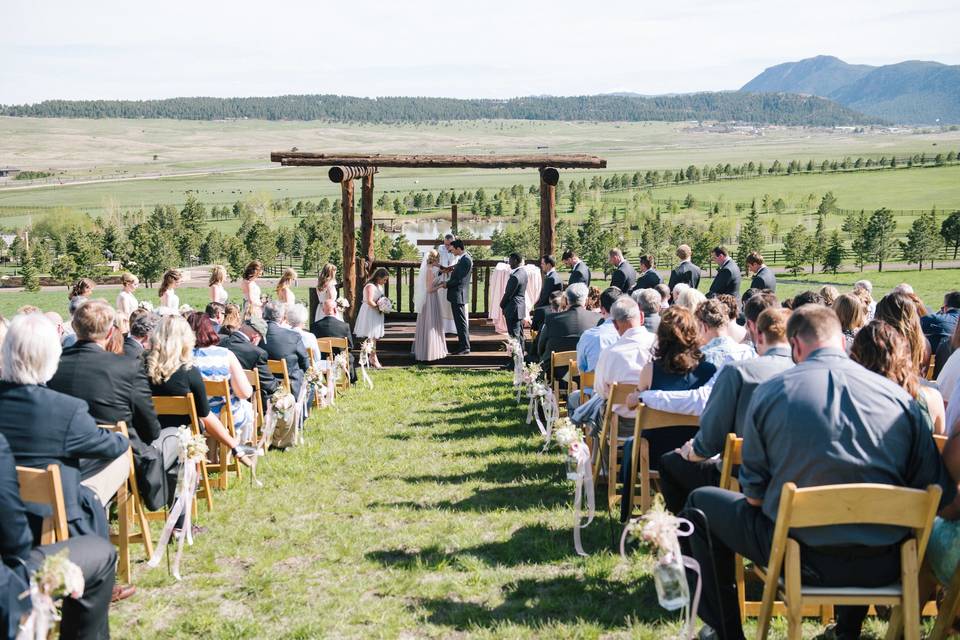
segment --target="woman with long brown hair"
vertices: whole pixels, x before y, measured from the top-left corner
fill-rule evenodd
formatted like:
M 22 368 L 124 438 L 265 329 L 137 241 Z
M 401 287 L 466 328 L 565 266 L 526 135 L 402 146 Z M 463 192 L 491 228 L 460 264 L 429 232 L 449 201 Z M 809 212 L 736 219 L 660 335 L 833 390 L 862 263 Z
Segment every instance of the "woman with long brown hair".
M 855 294 L 847 293 L 837 297 L 832 306 L 840 321 L 845 341 L 845 348 L 849 352 L 857 333 L 867 320 L 867 308 L 862 299 Z
M 881 320 L 874 320 L 860 329 L 853 342 L 850 352 L 851 358 L 869 370 L 889 379 L 906 390 L 927 412 L 931 419 L 934 433 L 939 434 L 945 433 L 945 410 L 944 401 L 939 391 L 929 386 L 921 384 L 913 364 L 910 346 L 906 338 L 891 325 Z
M 68 300 L 72 300 L 77 297 L 89 298 L 93 291 L 95 286 L 95 282 L 89 278 L 81 278 L 73 284 L 68 293 Z
M 363 289 L 363 302 L 359 310 L 353 333 L 360 338 L 367 338 L 375 341 L 383 336 L 385 331 L 385 317 L 378 304 L 379 300 L 385 296 L 384 288 L 389 278 L 389 274 L 385 268 L 381 267 L 375 270 Z M 376 368 L 382 368 L 375 351 L 370 359 L 372 365 Z
M 291 307 L 296 302 L 294 293 L 291 288 L 296 285 L 297 277 L 297 272 L 292 268 L 288 267 L 284 271 L 276 286 L 277 300 Z
M 877 304 L 875 312 L 875 319 L 882 320 L 887 323 L 900 333 L 908 342 L 911 355 L 911 362 L 914 372 L 925 377 L 931 354 L 931 347 L 929 341 L 923 333 L 916 304 L 910 295 L 896 291 L 883 297 Z
M 316 291 L 317 291 L 318 304 L 314 320 L 318 320 L 324 316 L 323 307 L 326 300 L 331 299 L 335 300 L 338 299 L 338 293 L 336 285 L 336 280 L 337 270 L 335 265 L 331 263 L 326 263 L 321 270 L 318 276 Z M 342 320 L 342 313 L 338 310 L 336 316 Z
M 229 297 L 224 285 L 227 279 L 227 273 L 225 268 L 221 265 L 213 265 L 208 283 L 210 299 L 211 302 L 226 304 Z
M 175 290 L 180 285 L 182 277 L 180 272 L 175 269 L 169 269 L 163 275 L 160 288 L 158 292 L 160 299 L 160 308 L 168 310 L 167 313 L 179 313 L 180 302 Z
M 241 284 L 241 288 L 244 300 L 242 314 L 244 318 L 255 317 L 262 317 L 262 307 L 261 290 L 256 280 L 263 275 L 263 264 L 258 260 L 253 260 L 245 267 Z

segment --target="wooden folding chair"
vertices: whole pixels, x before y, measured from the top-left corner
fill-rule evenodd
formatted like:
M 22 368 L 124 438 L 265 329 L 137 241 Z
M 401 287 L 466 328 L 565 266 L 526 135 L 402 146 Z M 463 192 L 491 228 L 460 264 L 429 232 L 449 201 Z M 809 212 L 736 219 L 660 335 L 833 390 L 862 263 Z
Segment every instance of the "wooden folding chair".
M 225 400 L 219 415 L 222 422 L 232 437 L 237 437 L 234 419 L 231 406 L 231 395 L 230 384 L 228 380 L 213 381 L 205 380 L 204 384 L 208 398 L 220 397 Z M 241 466 L 224 443 L 218 443 L 219 450 L 217 463 L 207 463 L 207 471 L 218 473 L 217 485 L 219 489 L 226 490 L 229 484 L 228 477 L 231 472 L 235 473 L 238 480 L 242 479 Z
M 784 484 L 781 494 L 768 567 L 764 571 L 764 593 L 757 624 L 757 639 L 765 639 L 768 635 L 776 595 L 781 593 L 788 621 L 788 639 L 795 640 L 802 638 L 802 610 L 804 605 L 891 605 L 899 608 L 891 618 L 889 633 L 896 634 L 902 629 L 905 640 L 920 640 L 920 615 L 918 575 L 941 494 L 940 486 L 931 485 L 925 491 L 888 485 L 860 483 L 798 489 L 793 482 Z M 913 534 L 900 544 L 901 578 L 898 583 L 878 588 L 846 587 L 812 587 L 803 585 L 801 579 L 800 544 L 788 536 L 791 529 L 852 524 L 887 525 L 912 529 Z
M 576 351 L 561 351 L 559 352 L 551 352 L 549 373 L 554 395 L 557 401 L 558 407 L 564 407 L 570 385 L 566 385 L 566 388 L 561 387 L 563 369 L 569 370 L 569 365 L 571 361 L 576 359 Z
M 146 510 L 141 498 L 137 481 L 132 448 L 128 451 L 130 466 L 128 481 L 118 491 L 116 500 L 117 508 L 118 529 L 116 534 L 111 532 L 110 539 L 118 548 L 118 561 L 117 578 L 120 583 L 131 583 L 130 544 L 142 544 L 147 558 L 153 556 L 153 547 Z M 124 435 L 129 438 L 127 425 L 122 421 L 115 424 L 97 425 L 103 429 Z M 134 532 L 134 526 L 139 526 L 139 532 Z
M 940 454 L 942 454 L 948 440 L 950 436 L 942 435 L 938 435 L 934 434 L 933 438 Z
M 936 354 L 931 354 L 926 373 L 926 379 L 932 381 L 936 379 L 934 374 L 936 362 Z
M 579 372 L 580 381 L 578 386 L 581 394 L 581 404 L 591 397 L 591 393 L 585 391 L 589 388 L 592 392 L 595 381 L 595 371 L 588 372 Z
M 331 356 L 331 375 L 332 373 L 332 352 L 335 351 L 345 352 L 349 354 L 349 344 L 347 338 L 328 338 L 328 340 L 332 349 Z M 346 391 L 351 386 L 350 377 L 345 371 L 343 376 L 341 375 L 336 386 L 337 391 Z
M 254 391 L 251 401 L 254 409 L 254 426 L 251 442 L 255 444 L 259 442 L 259 435 L 265 423 L 265 409 L 263 405 L 262 390 L 258 371 L 255 369 L 250 370 L 244 370 L 246 376 Z
M 318 366 L 320 359 L 320 354 L 314 351 L 313 347 L 307 347 L 307 352 L 309 361 L 312 368 Z M 314 393 L 313 403 L 315 408 L 320 408 L 320 398 L 319 394 Z
M 621 441 L 618 436 L 619 426 L 619 417 L 613 411 L 614 405 L 625 405 L 627 396 L 637 389 L 635 384 L 617 383 L 612 386 L 608 397 L 599 435 L 595 440 L 591 438 L 593 461 L 593 473 L 595 479 L 599 479 L 605 449 L 609 458 L 615 458 L 623 452 L 620 446 Z M 607 482 L 617 484 L 616 474 L 607 478 Z M 616 460 L 614 460 L 612 469 L 616 470 Z M 611 511 L 614 506 L 611 502 L 608 507 Z M 608 440 L 613 445 L 608 447 Z
M 634 425 L 633 442 L 631 453 L 631 476 L 624 479 L 628 484 L 628 492 L 632 513 L 639 505 L 640 513 L 644 513 L 652 507 L 652 480 L 659 480 L 659 473 L 650 469 L 649 442 L 642 435 L 646 432 L 661 428 L 678 426 L 699 427 L 699 417 L 661 411 L 647 407 L 641 403 L 638 407 Z M 635 494 L 638 478 L 640 486 L 639 502 Z
M 282 380 L 282 384 L 285 386 L 288 392 L 292 393 L 292 388 L 291 384 L 286 359 L 280 360 L 268 360 L 267 362 L 270 372 L 276 376 L 280 376 Z
M 939 610 L 934 627 L 928 640 L 945 640 L 950 634 L 955 620 L 960 613 L 960 567 L 955 572 L 946 590 L 945 595 L 939 607 Z
M 153 402 L 157 415 L 189 416 L 190 422 L 189 426 L 193 435 L 201 435 L 200 423 L 194 402 L 194 397 L 191 392 L 184 396 L 153 396 Z M 213 502 L 206 459 L 205 458 L 199 463 L 200 485 L 196 496 L 205 499 L 209 511 L 213 510 Z
M 65 541 L 69 538 L 67 516 L 59 465 L 51 464 L 44 469 L 16 466 L 20 495 L 23 502 L 30 502 L 49 506 L 52 514 L 44 519 L 41 526 L 41 544 L 52 544 Z

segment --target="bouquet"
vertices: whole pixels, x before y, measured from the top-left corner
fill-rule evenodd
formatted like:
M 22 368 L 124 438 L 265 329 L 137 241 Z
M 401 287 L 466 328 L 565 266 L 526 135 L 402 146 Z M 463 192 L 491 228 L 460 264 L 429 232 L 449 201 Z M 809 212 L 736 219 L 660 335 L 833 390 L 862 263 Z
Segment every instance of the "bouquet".
M 270 398 L 270 404 L 274 411 L 278 414 L 278 418 L 282 420 L 287 424 L 292 423 L 295 418 L 296 400 L 292 394 L 284 387 L 280 387 Z
M 150 312 L 154 312 L 154 307 L 152 303 L 146 300 L 140 300 L 137 308 Z
M 197 462 L 203 460 L 209 451 L 204 436 L 198 434 L 194 435 L 188 427 L 184 426 L 180 426 L 177 433 L 179 448 L 179 459 L 181 463 L 191 460 Z
M 343 351 L 336 355 L 333 360 L 333 370 L 334 380 L 338 381 L 343 374 L 349 375 L 349 361 L 347 351 Z
M 85 581 L 81 569 L 69 559 L 69 549 L 62 549 L 59 553 L 47 556 L 41 565 L 31 577 L 29 594 L 31 598 L 32 610 L 27 620 L 22 624 L 18 638 L 30 638 L 47 639 L 53 621 L 60 619 L 59 609 L 60 603 L 59 598 L 66 597 L 81 598 L 85 588 Z
M 194 311 L 189 304 L 182 304 L 179 308 L 179 314 L 185 317 Z
M 521 376 L 521 384 L 529 388 L 538 381 L 542 373 L 542 369 L 539 363 L 529 363 L 524 365 Z
M 385 315 L 393 311 L 393 303 L 390 299 L 385 296 L 381 296 L 377 302 L 377 306 L 380 312 Z
M 336 304 L 337 308 L 341 313 L 351 306 L 349 301 L 344 297 L 337 297 Z

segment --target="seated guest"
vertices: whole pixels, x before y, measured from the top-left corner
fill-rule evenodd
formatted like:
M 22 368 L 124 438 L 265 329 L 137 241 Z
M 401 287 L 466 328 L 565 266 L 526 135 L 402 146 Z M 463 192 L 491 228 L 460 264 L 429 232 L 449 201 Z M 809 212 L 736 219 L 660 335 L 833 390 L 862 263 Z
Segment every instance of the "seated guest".
M 289 327 L 299 335 L 305 348 L 309 349 L 308 354 L 312 352 L 314 359 L 310 364 L 312 366 L 318 366 L 320 362 L 320 354 L 319 347 L 316 336 L 312 333 L 304 329 L 309 315 L 308 309 L 303 304 L 295 304 L 287 307 L 286 312 L 286 317 Z
M 745 261 L 748 272 L 753 274 L 750 286 L 752 288 L 762 290 L 768 290 L 775 293 L 777 284 L 775 275 L 772 270 L 765 264 L 764 259 L 757 251 L 751 251 L 747 256 Z
M 43 469 L 50 464 L 59 465 L 70 535 L 98 534 L 107 537 L 107 525 L 104 507 L 128 477 L 129 465 L 127 455 L 129 441 L 121 435 L 100 429 L 88 412 L 88 406 L 84 401 L 50 389 L 46 385 L 56 372 L 61 352 L 55 329 L 48 319 L 39 314 L 18 315 L 12 320 L 0 354 L 0 434 L 5 436 L 19 465 Z M 94 475 L 82 476 L 81 462 L 88 459 L 107 464 L 93 469 Z
M 724 304 L 728 313 L 728 323 L 727 327 L 731 337 L 735 342 L 744 343 L 749 341 L 749 336 L 744 326 L 737 323 L 740 311 L 740 307 L 737 298 L 728 294 L 721 294 L 715 297 Z
M 21 498 L 14 456 L 5 438 L 0 434 L 0 557 L 0 620 L 2 637 L 12 639 L 18 636 L 18 626 L 22 616 L 28 615 L 31 610 L 31 600 L 20 596 L 29 590 L 30 579 L 47 557 L 67 549 L 69 560 L 79 567 L 83 574 L 84 582 L 83 594 L 79 598 L 65 597 L 62 605 L 60 627 L 60 638 L 109 638 L 108 611 L 112 594 L 117 600 L 122 599 L 114 586 L 117 553 L 109 541 L 94 535 L 70 536 L 68 540 L 54 544 L 37 546 L 28 521 L 27 510 Z M 125 591 L 122 597 L 127 597 L 133 593 L 132 588 Z
M 547 317 L 560 311 L 562 303 L 565 298 L 563 292 L 558 290 L 553 292 L 550 296 L 548 305 L 544 307 L 539 307 L 534 309 L 531 319 L 531 328 L 538 332 L 542 330 L 545 321 Z
M 141 359 L 144 355 L 145 349 L 149 347 L 149 339 L 159 322 L 160 316 L 153 312 L 138 308 L 130 317 L 130 330 L 124 341 L 124 356 Z
M 859 297 L 865 305 L 867 315 L 866 322 L 873 321 L 876 304 L 872 297 L 872 285 L 871 281 L 863 279 L 854 283 L 853 288 L 853 294 Z
M 839 298 L 840 294 L 839 290 L 834 285 L 824 285 L 819 291 L 825 306 L 832 307 L 837 299 Z
M 930 534 L 924 565 L 930 568 L 937 581 L 944 586 L 948 585 L 958 569 L 957 542 L 960 538 L 960 501 L 956 501 L 941 511 L 935 519 Z M 960 430 L 955 428 L 942 452 L 942 459 L 952 478 L 956 481 L 960 476 Z M 925 584 L 922 571 L 920 583 L 920 602 L 924 603 L 937 598 L 934 584 Z M 956 633 L 957 625 L 955 619 L 952 633 Z
M 348 323 L 335 317 L 336 309 L 336 300 L 332 299 L 327 299 L 322 304 L 322 309 L 324 316 L 312 324 L 310 330 L 312 334 L 318 339 L 331 338 L 346 338 L 350 349 L 354 349 L 353 337 Z
M 887 323 L 906 338 L 910 347 L 912 369 L 919 375 L 925 377 L 932 351 L 929 340 L 924 336 L 921 326 L 916 304 L 908 294 L 897 292 L 883 297 L 877 304 L 874 317 Z M 948 403 L 950 399 L 950 390 L 944 390 L 944 398 Z
M 661 296 L 661 310 L 669 309 L 670 303 L 670 296 L 671 298 L 670 288 L 666 284 L 662 283 L 656 286 L 655 289 Z
M 253 389 L 237 357 L 228 349 L 220 345 L 220 336 L 214 331 L 213 324 L 208 314 L 196 312 L 189 314 L 187 320 L 195 335 L 195 346 L 193 350 L 193 364 L 198 369 L 203 380 L 212 382 L 228 380 L 231 393 L 229 400 L 236 435 L 240 442 L 250 442 L 253 436 L 254 418 L 252 405 L 249 400 L 253 393 Z M 225 399 L 221 396 L 207 397 L 210 410 L 219 416 L 225 405 Z
M 861 299 L 857 296 L 853 294 L 842 294 L 834 302 L 832 306 L 840 321 L 845 341 L 845 347 L 848 353 L 857 333 L 866 323 L 867 310 Z
M 943 305 L 938 313 L 925 315 L 921 319 L 921 326 L 925 335 L 930 342 L 932 351 L 936 353 L 941 342 L 950 338 L 957 326 L 960 315 L 960 291 L 951 291 L 944 296 Z
M 64 325 L 62 316 L 58 313 L 50 311 L 50 312 L 43 313 L 51 322 L 55 327 L 57 332 L 58 338 L 62 343 L 64 335 L 67 330 Z
M 59 325 L 62 329 L 60 337 L 61 346 L 65 348 L 73 345 L 76 341 L 76 336 L 72 329 L 70 321 Z M 68 308 L 68 312 L 71 319 L 76 312 L 76 310 L 86 302 L 87 298 L 83 296 L 75 296 L 70 298 Z
M 562 261 L 571 271 L 568 281 L 568 285 L 578 283 L 583 283 L 589 287 L 591 284 L 591 273 L 587 265 L 580 260 L 575 251 L 567 248 L 562 255 Z
M 636 289 L 632 295 L 633 298 L 637 303 L 644 315 L 644 327 L 652 333 L 656 333 L 661 320 L 660 312 L 662 299 L 656 289 Z
M 534 309 L 541 307 L 545 307 L 549 305 L 551 296 L 554 292 L 562 291 L 563 285 L 559 274 L 556 270 L 556 262 L 554 256 L 547 255 L 540 258 L 540 269 L 544 275 L 542 285 L 538 299 L 534 302 Z
M 235 437 L 231 436 L 216 414 L 211 411 L 200 369 L 195 366 L 193 356 L 196 338 L 187 320 L 178 315 L 168 315 L 163 317 L 151 339 L 151 347 L 145 359 L 145 365 L 153 396 L 183 396 L 193 392 L 195 407 L 201 429 L 210 437 L 230 448 L 235 458 L 246 466 L 254 466 L 256 451 L 253 447 L 245 446 Z M 163 428 L 189 424 L 189 415 L 166 415 L 158 417 Z
M 675 297 L 675 306 L 680 306 L 686 308 L 694 313 L 699 306 L 708 298 L 702 293 L 695 289 L 688 287 L 684 287 Z M 682 285 L 678 285 L 678 290 Z
M 936 483 L 944 489 L 942 505 L 952 503 L 957 493 L 956 483 L 950 479 L 930 435 L 929 420 L 915 401 L 900 386 L 851 362 L 844 352 L 842 329 L 833 311 L 817 304 L 796 308 L 787 325 L 787 336 L 798 365 L 763 383 L 755 391 L 745 416 L 743 458 L 739 476 L 742 494 L 706 486 L 692 491 L 683 514 L 694 521 L 694 534 L 681 542 L 700 564 L 703 585 L 718 585 L 703 589 L 699 616 L 721 638 L 745 638 L 739 616 L 734 553 L 763 566 L 768 562 L 781 491 L 785 482 L 794 482 L 799 488 L 846 483 L 879 483 L 922 489 Z M 900 544 L 906 532 L 895 528 L 863 525 L 855 527 L 835 526 L 799 529 L 790 533 L 804 548 L 800 557 L 805 583 L 815 586 L 882 587 L 900 579 Z M 837 607 L 836 638 L 858 638 L 867 607 Z
M 566 351 L 568 346 L 572 349 L 578 339 L 587 329 L 598 325 L 598 314 L 586 310 L 584 307 L 589 289 L 584 285 L 578 283 L 568 287 L 564 293 L 568 304 L 568 309 L 549 316 L 546 320 L 542 330 L 538 336 L 538 352 L 545 371 L 550 367 L 550 354 L 555 351 Z
M 676 255 L 680 262 L 671 272 L 668 285 L 671 291 L 675 289 L 678 284 L 683 284 L 689 286 L 694 289 L 698 288 L 699 283 L 701 276 L 701 269 L 691 262 L 692 251 L 689 245 L 685 244 L 680 244 L 676 251 Z
M 601 311 L 602 323 L 585 331 L 581 336 L 577 344 L 577 358 L 578 370 L 582 373 L 594 372 L 602 351 L 619 339 L 619 334 L 613 323 L 611 315 L 611 308 L 618 298 L 622 296 L 622 292 L 618 289 L 610 287 L 601 294 Z M 582 403 L 582 393 L 579 389 L 568 395 L 568 411 L 572 412 Z M 588 394 L 593 394 L 592 386 L 582 389 Z
M 213 302 L 206 304 L 205 313 L 210 319 L 215 332 L 219 333 L 222 327 L 226 312 L 226 305 L 218 302 Z
M 850 351 L 850 358 L 869 370 L 891 380 L 906 390 L 927 412 L 931 418 L 934 434 L 945 434 L 945 410 L 943 397 L 937 389 L 919 383 L 918 375 L 912 366 L 910 349 L 906 339 L 888 324 L 880 320 L 874 320 L 861 329 L 854 341 Z
M 714 300 L 707 308 L 698 309 L 697 317 L 703 309 L 703 318 L 701 322 L 701 341 L 707 341 L 701 349 L 707 360 L 713 363 L 721 372 L 725 364 L 751 359 L 756 355 L 753 347 L 732 342 L 728 336 L 726 340 L 717 340 L 714 336 L 719 337 L 719 332 L 724 331 L 723 327 L 710 328 L 706 325 L 727 321 L 721 310 L 720 302 Z M 671 391 L 649 390 L 642 392 L 641 398 L 645 405 L 658 410 L 689 415 L 701 415 L 705 409 L 707 402 L 718 376 L 702 386 L 688 391 Z M 777 306 L 777 297 L 766 290 L 751 297 L 744 306 L 744 314 L 748 333 L 756 339 L 758 318 L 765 309 Z
M 718 486 L 720 478 L 721 456 L 724 449 L 727 435 L 733 433 L 742 437 L 748 407 L 754 391 L 760 384 L 794 366 L 789 345 L 786 339 L 786 324 L 790 314 L 789 310 L 773 306 L 765 308 L 749 327 L 760 358 L 728 363 L 718 373 L 700 420 L 699 432 L 682 447 L 663 455 L 660 460 L 660 488 L 667 508 L 673 513 L 680 513 L 690 492 L 701 486 Z
M 305 372 L 309 367 L 309 363 L 304 345 L 299 334 L 281 325 L 285 320 L 285 306 L 276 302 L 269 302 L 263 306 L 262 316 L 268 327 L 265 348 L 270 359 L 279 360 L 286 360 L 289 379 L 290 379 L 291 391 L 295 398 L 299 398 Z
M 820 306 L 824 306 L 824 298 L 817 292 L 808 290 L 800 293 L 794 296 L 791 307 L 794 311 L 795 310 L 804 305 L 809 304 L 815 304 Z
M 615 328 L 620 336 L 617 341 L 601 352 L 595 371 L 595 392 L 598 397 L 608 398 L 615 383 L 625 383 L 636 384 L 640 373 L 651 359 L 656 336 L 645 329 L 643 325 L 643 314 L 636 302 L 630 296 L 621 295 L 612 306 L 610 313 Z M 635 412 L 625 405 L 612 408 L 620 416 L 630 418 L 635 417 Z
M 253 317 L 229 335 L 221 338 L 220 345 L 232 352 L 245 370 L 257 370 L 260 382 L 262 407 L 266 408 L 268 398 L 275 393 L 279 385 L 276 379 L 269 369 L 267 352 L 260 346 L 267 332 L 266 324 L 261 318 Z
M 600 313 L 601 304 L 600 299 L 602 294 L 599 288 L 591 285 L 588 290 L 588 297 L 585 306 L 586 310 L 597 312 L 595 313 Z
M 218 332 L 221 336 L 229 336 L 240 327 L 243 321 L 240 307 L 232 303 L 228 303 L 224 305 L 224 317 L 221 322 L 221 326 Z
M 640 270 L 633 292 L 644 289 L 651 289 L 656 287 L 662 283 L 662 278 L 654 268 L 655 264 L 655 257 L 652 255 L 641 255 L 639 259 Z
M 960 322 L 958 324 L 950 338 L 941 340 L 936 352 L 935 362 L 935 366 L 933 374 L 935 378 L 939 380 L 939 377 L 943 369 L 957 349 L 960 345 Z M 954 364 L 954 366 L 960 366 L 960 362 Z
M 695 314 L 700 323 L 701 332 L 702 350 L 707 361 L 713 363 L 719 368 L 728 362 L 749 359 L 755 357 L 755 352 L 752 346 L 743 344 L 735 340 L 732 334 L 730 314 L 730 307 L 722 302 L 718 297 L 706 301 L 697 307 Z

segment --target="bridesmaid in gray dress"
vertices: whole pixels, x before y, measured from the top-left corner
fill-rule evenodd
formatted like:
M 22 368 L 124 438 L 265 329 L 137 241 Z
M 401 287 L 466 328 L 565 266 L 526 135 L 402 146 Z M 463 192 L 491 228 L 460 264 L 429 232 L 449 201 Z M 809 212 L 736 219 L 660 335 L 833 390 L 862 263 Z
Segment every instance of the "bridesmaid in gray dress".
M 439 256 L 437 250 L 431 250 L 427 257 L 426 295 L 418 312 L 413 349 L 416 361 L 431 361 L 445 358 L 448 354 L 443 327 L 440 293 L 444 290 L 438 286 L 441 282 L 439 266 Z

